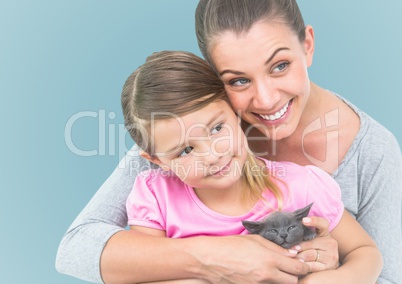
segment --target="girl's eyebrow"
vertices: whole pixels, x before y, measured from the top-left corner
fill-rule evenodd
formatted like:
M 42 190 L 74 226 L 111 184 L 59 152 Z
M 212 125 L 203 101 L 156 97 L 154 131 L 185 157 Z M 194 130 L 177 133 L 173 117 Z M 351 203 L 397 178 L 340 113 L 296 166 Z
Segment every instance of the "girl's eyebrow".
M 179 144 L 174 146 L 170 148 L 166 151 L 165 150 L 165 154 L 169 155 L 174 154 L 181 150 L 185 145 L 185 143 L 181 144 Z M 218 112 L 212 117 L 209 120 L 204 126 L 208 128 L 211 128 L 211 126 L 217 118 L 221 116 L 224 112 L 225 111 L 221 110 Z
M 276 49 L 264 64 L 265 65 L 269 64 L 273 59 L 276 55 L 278 53 L 283 50 L 290 50 L 289 48 L 285 47 L 281 47 L 277 49 Z M 245 73 L 243 72 L 227 69 L 219 73 L 220 78 L 222 75 L 229 73 L 236 75 L 244 75 Z
M 209 129 L 211 125 L 213 126 L 215 125 L 212 125 L 217 118 L 221 116 L 224 112 L 225 111 L 221 110 L 211 118 L 206 125 Z

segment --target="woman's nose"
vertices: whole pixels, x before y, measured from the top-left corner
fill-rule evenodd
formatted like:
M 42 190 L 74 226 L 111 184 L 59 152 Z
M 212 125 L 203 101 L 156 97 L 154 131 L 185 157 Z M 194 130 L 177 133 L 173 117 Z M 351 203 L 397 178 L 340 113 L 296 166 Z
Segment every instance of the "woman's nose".
M 279 102 L 280 98 L 279 92 L 275 89 L 273 85 L 267 80 L 261 80 L 256 86 L 255 92 L 254 95 L 254 99 L 255 107 L 266 109 L 271 109 L 275 107 L 275 105 Z

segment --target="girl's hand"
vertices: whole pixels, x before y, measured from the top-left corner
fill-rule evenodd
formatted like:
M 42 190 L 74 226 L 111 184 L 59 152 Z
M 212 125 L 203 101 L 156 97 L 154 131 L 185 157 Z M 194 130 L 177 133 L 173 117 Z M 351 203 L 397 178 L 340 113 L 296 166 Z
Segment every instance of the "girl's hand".
M 317 237 L 312 240 L 304 242 L 294 247 L 295 249 L 299 251 L 297 258 L 304 260 L 306 264 L 310 266 L 310 272 L 314 272 L 338 268 L 339 264 L 338 244 L 337 244 L 336 240 L 331 237 L 329 233 L 329 222 L 325 218 L 317 217 L 308 217 L 303 219 L 303 224 L 310 227 L 316 227 Z

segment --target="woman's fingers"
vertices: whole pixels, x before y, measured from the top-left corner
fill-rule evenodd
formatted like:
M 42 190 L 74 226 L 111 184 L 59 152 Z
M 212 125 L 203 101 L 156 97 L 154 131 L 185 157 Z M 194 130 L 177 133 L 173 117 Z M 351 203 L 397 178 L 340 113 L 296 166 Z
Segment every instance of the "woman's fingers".
M 226 243 L 225 247 L 230 247 L 229 255 L 226 259 L 226 264 L 230 264 L 229 271 L 225 265 L 221 260 L 219 272 L 221 277 L 217 282 L 216 278 L 213 283 L 234 283 L 238 284 L 261 283 L 298 283 L 298 277 L 307 274 L 310 269 L 308 265 L 296 258 L 297 251 L 285 249 L 257 235 L 243 235 L 245 236 L 228 237 L 225 239 Z M 233 245 L 228 246 L 228 241 L 238 239 L 238 245 L 235 250 Z
M 318 237 L 312 240 L 303 242 L 294 248 L 300 251 L 297 257 L 302 259 L 308 264 L 310 268 L 313 272 L 325 270 L 330 269 L 336 269 L 339 265 L 339 260 L 338 245 L 336 241 L 329 234 L 325 237 Z

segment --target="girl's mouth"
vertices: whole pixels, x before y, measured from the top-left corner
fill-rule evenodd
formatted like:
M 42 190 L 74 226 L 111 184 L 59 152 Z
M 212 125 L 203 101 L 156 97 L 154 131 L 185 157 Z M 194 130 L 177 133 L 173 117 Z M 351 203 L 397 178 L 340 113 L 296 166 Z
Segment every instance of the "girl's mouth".
M 232 159 L 230 159 L 230 160 L 226 165 L 221 168 L 211 172 L 210 175 L 214 176 L 218 176 L 222 175 L 230 169 L 230 164 L 231 166 Z
M 286 115 L 288 108 L 291 104 L 293 100 L 293 99 L 286 103 L 284 107 L 275 113 L 276 114 L 268 115 L 258 114 L 258 116 L 267 121 L 274 121 L 278 120 L 282 118 Z

